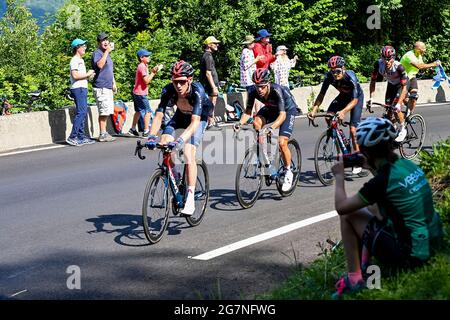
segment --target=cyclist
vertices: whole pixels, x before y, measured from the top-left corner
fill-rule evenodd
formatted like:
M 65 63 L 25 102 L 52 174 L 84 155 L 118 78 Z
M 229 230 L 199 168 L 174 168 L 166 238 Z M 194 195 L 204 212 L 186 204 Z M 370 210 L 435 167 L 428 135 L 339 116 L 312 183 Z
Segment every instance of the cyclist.
M 332 168 L 336 180 L 335 187 L 335 206 L 340 218 L 341 232 L 347 264 L 348 274 L 339 280 L 336 286 L 337 291 L 334 297 L 338 297 L 344 293 L 365 287 L 362 276 L 370 262 L 370 256 L 374 256 L 382 265 L 393 271 L 400 269 L 419 266 L 426 262 L 442 242 L 442 224 L 433 204 L 432 192 L 424 173 L 419 167 L 409 160 L 399 158 L 393 151 L 393 141 L 397 134 L 395 129 L 389 120 L 381 118 L 369 117 L 359 124 L 357 128 L 357 141 L 366 161 L 365 167 L 370 168 L 375 175 L 371 180 L 364 184 L 356 195 L 348 197 L 345 190 L 345 179 L 343 162 L 341 158 Z M 359 251 L 362 245 L 363 251 Z
M 248 91 L 247 105 L 246 109 L 239 122 L 234 126 L 234 130 L 238 131 L 241 125 L 246 123 L 251 114 L 255 99 L 261 101 L 264 105 L 258 112 L 253 122 L 253 126 L 255 130 L 260 130 L 266 123 L 271 123 L 267 130 L 272 133 L 275 129 L 280 128 L 278 142 L 283 161 L 286 165 L 282 175 L 284 179 L 282 187 L 282 191 L 288 191 L 292 187 L 293 179 L 293 173 L 291 169 L 291 153 L 288 147 L 288 142 L 293 130 L 295 119 L 296 110 L 297 106 L 290 92 L 286 89 L 275 83 L 271 83 L 270 78 L 270 71 L 267 69 L 257 69 L 252 76 L 252 80 L 254 84 Z
M 395 103 L 395 111 L 397 114 L 400 126 L 398 129 L 399 134 L 395 141 L 400 142 L 405 139 L 407 132 L 404 124 L 405 118 L 401 110 L 401 107 L 407 94 L 407 82 L 408 80 L 405 68 L 400 62 L 395 60 L 396 52 L 392 46 L 384 46 L 381 50 L 381 58 L 376 61 L 372 73 L 370 85 L 370 97 L 366 105 L 371 106 L 372 95 L 375 90 L 377 78 L 378 79 L 382 78 L 387 79 L 387 87 L 385 95 L 385 104 L 390 105 Z
M 432 63 L 425 64 L 423 60 L 423 56 L 426 51 L 426 44 L 420 41 L 417 41 L 414 46 L 413 50 L 409 51 L 400 59 L 400 63 L 404 66 L 408 76 L 409 80 L 408 87 L 408 91 L 410 94 L 410 98 L 408 104 L 408 109 L 411 114 L 414 111 L 418 97 L 418 84 L 416 76 L 419 70 L 423 70 L 435 67 L 442 63 L 438 60 Z
M 354 72 L 345 68 L 345 61 L 343 57 L 339 56 L 334 56 L 329 59 L 328 64 L 330 71 L 326 73 L 320 92 L 315 101 L 312 111 L 308 114 L 308 118 L 314 119 L 315 115 L 323 101 L 325 95 L 330 85 L 334 86 L 339 91 L 339 95 L 333 100 L 328 108 L 327 113 L 333 114 L 338 113 L 339 119 L 343 121 L 346 113 L 350 112 L 350 132 L 353 148 L 356 151 L 360 150 L 356 142 L 356 127 L 360 121 L 364 99 L 364 95 L 358 80 Z M 363 170 L 359 167 L 355 167 L 353 170 L 353 174 L 358 174 Z
M 207 125 L 208 117 L 213 110 L 213 106 L 206 93 L 202 85 L 198 82 L 193 82 L 193 75 L 194 71 L 192 66 L 183 60 L 179 60 L 171 67 L 171 76 L 172 82 L 164 87 L 162 91 L 160 103 L 156 111 L 156 113 L 146 145 L 150 149 L 154 149 L 158 140 L 157 134 L 161 127 L 162 122 L 167 107 L 171 107 L 176 106 L 176 111 L 172 118 L 168 121 L 163 130 L 160 143 L 167 144 L 172 150 L 178 150 L 182 148 L 184 143 L 184 155 L 187 165 L 187 181 L 188 185 L 187 196 L 185 206 L 180 212 L 185 215 L 192 215 L 195 210 L 194 195 L 197 176 L 196 155 L 196 151 L 201 141 Z M 185 129 L 183 133 L 175 140 L 174 136 L 175 130 L 180 128 Z

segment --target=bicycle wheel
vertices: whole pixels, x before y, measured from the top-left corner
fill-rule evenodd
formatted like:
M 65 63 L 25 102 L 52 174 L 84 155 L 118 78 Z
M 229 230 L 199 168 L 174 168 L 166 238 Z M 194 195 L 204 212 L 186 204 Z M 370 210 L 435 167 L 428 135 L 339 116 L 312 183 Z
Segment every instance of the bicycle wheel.
M 142 210 L 143 220 L 144 232 L 149 242 L 153 244 L 160 241 L 168 224 L 169 212 L 168 189 L 166 185 L 166 179 L 162 169 L 157 169 L 148 181 L 144 194 Z
M 399 147 L 399 151 L 401 156 L 406 159 L 412 159 L 416 157 L 422 149 L 425 138 L 426 132 L 426 126 L 424 118 L 418 114 L 414 114 L 406 119 L 406 126 L 407 134 L 405 139 L 400 143 Z
M 206 211 L 209 197 L 209 176 L 208 171 L 206 165 L 202 159 L 201 163 L 197 163 L 197 177 L 194 196 L 195 210 L 192 216 L 186 217 L 188 224 L 193 227 L 199 225 L 203 218 Z
M 249 208 L 253 206 L 257 199 L 260 193 L 262 185 L 262 172 L 259 161 L 258 162 L 256 151 L 251 148 L 246 151 L 244 158 L 243 163 L 238 166 L 236 174 L 235 183 L 235 188 L 238 201 L 243 208 Z
M 283 183 L 282 179 L 278 179 L 276 183 L 277 188 L 280 194 L 284 197 L 292 195 L 296 188 L 299 177 L 301 170 L 302 161 L 301 156 L 301 150 L 298 142 L 294 139 L 288 141 L 288 147 L 291 153 L 291 169 L 293 173 L 293 182 L 291 187 L 287 192 L 282 191 L 282 187 Z M 280 154 L 280 168 L 285 166 Z
M 339 148 L 332 138 L 328 131 L 324 131 L 321 135 L 318 140 L 315 147 L 314 160 L 315 167 L 317 175 L 321 183 L 326 186 L 332 184 L 334 180 L 334 177 L 331 171 L 331 167 L 332 167 L 337 156 L 339 152 Z

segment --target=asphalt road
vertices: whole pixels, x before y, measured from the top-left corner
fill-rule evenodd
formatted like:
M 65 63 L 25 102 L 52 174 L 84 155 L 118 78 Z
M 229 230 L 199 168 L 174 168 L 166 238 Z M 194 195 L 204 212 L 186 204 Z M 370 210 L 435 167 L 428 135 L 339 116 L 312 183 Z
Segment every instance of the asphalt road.
M 133 155 L 136 138 L 120 138 L 114 143 L 98 143 L 80 148 L 70 147 L 0 156 L 0 298 L 11 299 L 229 299 L 252 298 L 277 286 L 300 264 L 305 264 L 315 259 L 320 251 L 317 244 L 329 238 L 335 240 L 340 238 L 337 217 L 333 217 L 207 260 L 199 260 L 191 258 L 211 251 L 333 210 L 333 187 L 323 187 L 315 176 L 312 158 L 315 141 L 325 127 L 315 128 L 309 127 L 305 118 L 296 119 L 295 136 L 301 145 L 303 162 L 302 175 L 295 194 L 288 198 L 281 198 L 274 187 L 264 188 L 262 195 L 253 208 L 241 211 L 234 194 L 234 180 L 237 164 L 208 164 L 211 187 L 210 202 L 204 221 L 195 228 L 189 227 L 184 219 L 173 217 L 161 243 L 149 246 L 143 233 L 141 218 L 141 201 L 146 181 L 156 166 L 157 152 L 147 152 L 148 159 L 141 161 Z M 425 117 L 428 129 L 425 147 L 429 149 L 432 143 L 450 136 L 449 114 L 450 104 L 434 106 L 419 106 L 418 112 Z M 210 155 L 224 159 L 231 159 L 229 147 L 232 143 L 231 132 L 218 133 L 209 132 L 204 136 L 216 146 Z M 346 184 L 348 194 L 355 193 L 367 178 L 356 178 Z M 80 282 L 73 280 L 79 270 Z

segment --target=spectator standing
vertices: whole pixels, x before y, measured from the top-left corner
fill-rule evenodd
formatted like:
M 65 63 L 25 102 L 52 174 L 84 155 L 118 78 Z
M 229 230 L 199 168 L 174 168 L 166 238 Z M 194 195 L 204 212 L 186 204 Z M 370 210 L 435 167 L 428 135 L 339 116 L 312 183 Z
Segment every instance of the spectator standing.
M 200 75 L 199 79 L 209 97 L 209 98 L 212 103 L 214 107 L 217 101 L 219 81 L 217 71 L 215 67 L 215 61 L 214 63 L 213 53 L 217 51 L 220 41 L 213 36 L 209 36 L 204 42 L 205 47 L 205 51 L 201 59 L 200 66 Z M 214 119 L 214 111 L 213 109 L 208 121 L 208 129 L 212 126 L 218 127 Z
M 272 70 L 274 71 L 275 79 L 275 83 L 280 85 L 286 88 L 289 92 L 289 73 L 291 68 L 295 67 L 298 58 L 297 54 L 293 59 L 289 59 L 287 52 L 288 48 L 283 45 L 277 47 L 276 52 L 276 60 L 271 65 Z
M 241 54 L 240 61 L 240 83 L 241 87 L 248 89 L 254 84 L 252 80 L 252 76 L 254 72 L 257 69 L 256 64 L 262 57 L 257 57 L 255 58 L 254 54 L 253 49 L 255 45 L 255 39 L 252 35 L 248 35 L 242 43 L 244 47 Z
M 262 29 L 257 32 L 257 37 L 255 38 L 256 42 L 253 48 L 254 56 L 257 57 L 261 56 L 258 61 L 256 65 L 258 69 L 268 69 L 271 63 L 275 61 L 276 57 L 272 53 L 272 46 L 270 43 L 270 38 L 272 35 L 266 29 Z
M 85 136 L 85 121 L 87 113 L 88 105 L 87 97 L 88 93 L 88 79 L 95 75 L 94 70 L 90 70 L 86 72 L 86 67 L 83 58 L 85 54 L 87 46 L 87 41 L 80 39 L 76 39 L 72 41 L 71 46 L 74 54 L 70 62 L 70 79 L 71 83 L 70 92 L 75 101 L 76 109 L 76 114 L 73 123 L 71 134 L 66 140 L 69 145 L 76 146 L 82 146 L 82 145 L 95 143 L 95 141 Z
M 162 66 L 154 66 L 149 74 L 148 66 L 152 52 L 145 49 L 141 49 L 137 51 L 137 55 L 139 63 L 136 72 L 135 83 L 133 91 L 133 97 L 135 114 L 134 115 L 132 125 L 129 131 L 129 135 L 139 136 L 139 132 L 136 130 L 136 126 L 142 114 L 144 115 L 144 128 L 143 137 L 148 137 L 150 119 L 152 112 L 148 98 L 148 85 L 152 80 Z
M 116 84 L 113 71 L 113 62 L 110 56 L 110 52 L 114 49 L 113 45 L 109 40 L 107 34 L 102 32 L 97 37 L 97 50 L 93 53 L 92 60 L 92 64 L 95 74 L 93 85 L 93 91 L 99 114 L 99 124 L 100 134 L 98 140 L 100 142 L 110 142 L 116 140 L 106 131 L 107 119 L 114 111 L 114 100 L 113 95 L 117 90 Z
M 416 76 L 419 70 L 424 70 L 435 67 L 442 63 L 438 60 L 429 64 L 425 64 L 423 60 L 423 56 L 426 52 L 426 44 L 420 41 L 417 41 L 414 46 L 413 50 L 409 51 L 401 58 L 400 62 L 404 67 L 406 71 L 408 78 L 408 90 L 410 97 L 408 104 L 408 113 L 412 113 L 414 111 L 418 97 L 418 84 Z

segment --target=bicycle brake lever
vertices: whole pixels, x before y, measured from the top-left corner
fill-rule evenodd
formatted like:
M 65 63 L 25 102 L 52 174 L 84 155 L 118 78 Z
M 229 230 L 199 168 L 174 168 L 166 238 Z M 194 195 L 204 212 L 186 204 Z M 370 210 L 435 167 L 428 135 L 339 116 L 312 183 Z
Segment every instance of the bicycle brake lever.
M 147 158 L 144 156 L 142 156 L 141 151 L 144 146 L 141 143 L 141 141 L 137 141 L 137 146 L 136 146 L 134 155 L 136 156 L 137 155 L 141 160 L 145 160 Z
M 315 124 L 314 120 L 308 117 L 309 122 L 309 126 L 313 125 L 311 126 L 315 127 L 317 127 L 320 125 L 316 124 Z

